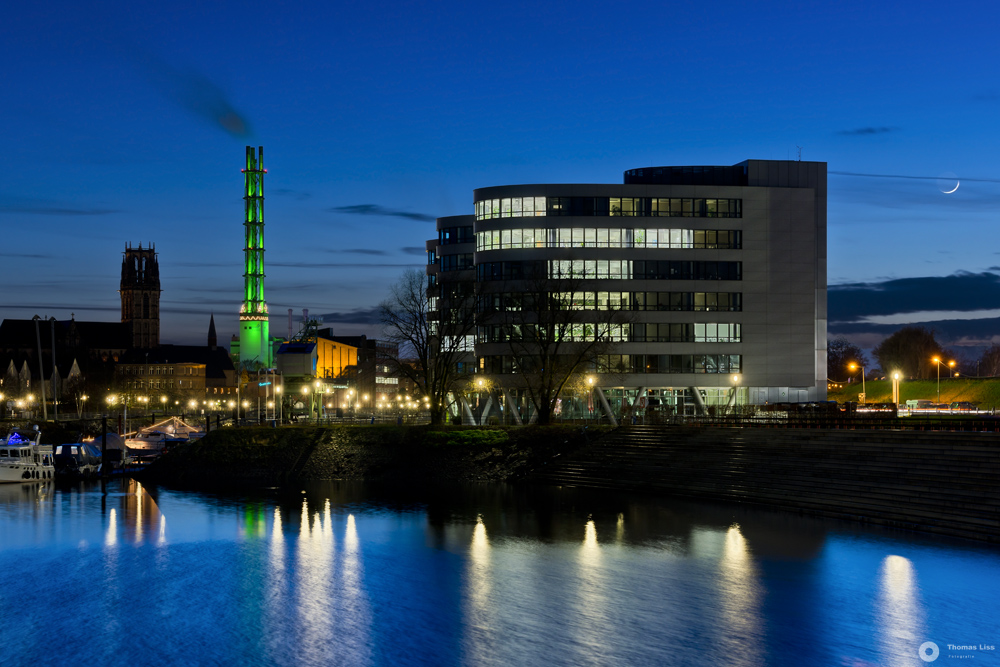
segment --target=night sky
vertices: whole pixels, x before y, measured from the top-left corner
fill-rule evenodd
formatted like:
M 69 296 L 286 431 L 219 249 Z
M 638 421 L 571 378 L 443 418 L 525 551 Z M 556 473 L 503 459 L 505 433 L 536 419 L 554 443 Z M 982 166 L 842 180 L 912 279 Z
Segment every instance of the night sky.
M 1000 136 L 1000 41 L 995 37 L 999 11 L 988 3 L 605 3 L 256 3 L 43 3 L 9 3 L 0 22 L 2 69 L 0 204 L 4 260 L 0 317 L 118 320 L 121 253 L 126 243 L 155 242 L 162 272 L 162 343 L 203 343 L 212 312 L 222 341 L 235 332 L 242 287 L 242 166 L 246 144 L 265 146 L 266 293 L 275 334 L 285 333 L 287 308 L 308 308 L 343 334 L 375 333 L 373 309 L 402 271 L 425 263 L 423 249 L 437 216 L 472 213 L 472 188 L 530 182 L 620 182 L 624 169 L 658 165 L 729 165 L 752 158 L 826 160 L 831 171 L 926 178 L 829 175 L 829 264 L 831 333 L 846 333 L 868 346 L 903 322 L 937 327 L 952 344 L 984 344 L 1000 331 L 1000 262 L 995 225 L 1000 211 L 1000 168 L 994 164 Z

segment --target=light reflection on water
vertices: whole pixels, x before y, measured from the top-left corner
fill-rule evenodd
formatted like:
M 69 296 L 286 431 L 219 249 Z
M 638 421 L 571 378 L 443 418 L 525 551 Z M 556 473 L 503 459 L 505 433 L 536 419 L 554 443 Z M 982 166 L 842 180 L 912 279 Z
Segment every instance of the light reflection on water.
M 615 495 L 483 485 L 445 491 L 396 492 L 358 484 L 320 484 L 294 496 L 227 497 L 151 489 L 130 480 L 121 484 L 60 487 L 45 483 L 0 487 L 0 603 L 5 610 L 28 609 L 0 625 L 0 662 L 127 664 L 373 665 L 439 664 L 496 665 L 660 664 L 683 665 L 915 665 L 921 642 L 1000 644 L 994 620 L 998 614 L 1000 555 L 991 547 L 869 531 L 781 515 Z M 992 655 L 978 655 L 977 664 L 991 664 Z

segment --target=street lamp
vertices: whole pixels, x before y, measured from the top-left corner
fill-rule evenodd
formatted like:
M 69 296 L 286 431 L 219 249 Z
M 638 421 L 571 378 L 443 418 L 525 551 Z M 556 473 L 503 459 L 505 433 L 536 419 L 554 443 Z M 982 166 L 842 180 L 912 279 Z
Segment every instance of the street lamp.
M 734 396 L 733 397 L 734 410 L 738 411 L 738 407 L 739 385 L 742 377 L 738 374 L 733 374 L 731 378 L 733 385 Z
M 278 423 L 281 424 L 283 420 L 283 401 L 280 395 L 282 392 L 282 386 L 277 384 L 274 388 L 277 398 L 279 412 L 279 416 Z
M 894 372 L 892 375 L 892 386 L 893 396 L 892 400 L 895 405 L 898 406 L 900 402 L 899 389 L 900 372 Z
M 940 404 L 940 370 L 943 363 L 939 357 L 935 357 L 931 360 L 936 364 L 937 372 L 937 403 Z M 952 369 L 955 365 L 955 361 L 950 361 L 947 365 Z
M 865 383 L 865 370 L 863 366 L 864 365 L 860 365 L 861 370 L 862 384 L 862 391 L 860 395 L 859 394 L 860 403 L 864 404 L 866 396 Z M 852 362 L 849 364 L 849 368 L 852 372 L 859 367 L 859 364 Z

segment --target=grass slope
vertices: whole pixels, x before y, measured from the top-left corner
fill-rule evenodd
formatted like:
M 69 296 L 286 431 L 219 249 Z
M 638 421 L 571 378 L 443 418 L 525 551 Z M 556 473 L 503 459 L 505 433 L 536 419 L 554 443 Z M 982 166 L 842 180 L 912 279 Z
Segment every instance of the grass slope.
M 988 410 L 1000 406 L 1000 379 L 942 378 L 940 384 L 940 403 L 947 403 L 965 401 L 976 403 L 981 410 Z M 900 382 L 900 402 L 904 404 L 906 400 L 922 399 L 938 402 L 938 385 L 936 379 L 930 380 L 905 380 Z M 891 381 L 887 380 L 865 381 L 866 403 L 889 403 L 892 399 Z M 840 402 L 857 401 L 863 385 L 859 382 L 844 385 L 828 391 L 828 399 Z

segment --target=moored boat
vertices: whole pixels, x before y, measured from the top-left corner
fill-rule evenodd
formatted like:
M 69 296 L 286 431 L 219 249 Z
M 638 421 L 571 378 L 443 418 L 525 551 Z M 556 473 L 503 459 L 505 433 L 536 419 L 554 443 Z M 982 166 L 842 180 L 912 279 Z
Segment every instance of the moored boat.
M 53 478 L 54 474 L 53 449 L 52 445 L 41 445 L 40 440 L 41 435 L 36 425 L 34 429 L 13 428 L 7 437 L 0 442 L 0 483 L 19 483 Z
M 54 462 L 56 475 L 60 477 L 89 479 L 97 476 L 101 470 L 102 457 L 100 448 L 92 442 L 81 442 L 54 446 Z

